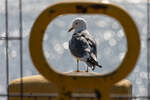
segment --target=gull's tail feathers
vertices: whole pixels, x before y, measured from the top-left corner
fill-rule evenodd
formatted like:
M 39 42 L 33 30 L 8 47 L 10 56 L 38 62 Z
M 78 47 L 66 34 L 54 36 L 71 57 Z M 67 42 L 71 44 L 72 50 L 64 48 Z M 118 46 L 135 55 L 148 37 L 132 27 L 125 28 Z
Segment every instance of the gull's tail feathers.
M 102 65 L 99 64 L 97 60 L 96 62 L 95 58 L 94 60 L 93 57 L 89 57 L 87 60 L 87 62 L 86 62 L 88 66 L 92 68 L 93 71 L 95 68 L 95 66 L 99 66 L 97 67 L 102 68 Z

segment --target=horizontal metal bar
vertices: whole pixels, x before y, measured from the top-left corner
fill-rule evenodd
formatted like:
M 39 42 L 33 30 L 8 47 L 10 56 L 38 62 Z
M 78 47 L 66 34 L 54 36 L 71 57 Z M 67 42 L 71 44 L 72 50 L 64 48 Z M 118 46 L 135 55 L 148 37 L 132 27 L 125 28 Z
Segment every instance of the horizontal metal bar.
M 19 37 L 0 37 L 0 40 L 21 40 L 23 38 Z
M 123 95 L 125 96 L 121 96 L 117 95 L 119 96 L 116 95 L 115 96 L 111 96 L 111 98 L 116 99 L 145 99 L 149 100 L 150 98 L 150 96 L 127 96 Z
M 53 93 L 47 94 L 49 93 L 45 94 L 37 94 L 39 93 L 34 94 L 30 94 L 24 93 L 23 95 L 16 93 L 12 93 L 14 94 L 11 93 L 9 94 L 0 94 L 0 97 L 21 97 L 19 96 L 28 97 L 48 97 L 55 98 L 59 95 L 57 93 Z M 118 99 L 138 99 L 136 98 L 145 99 L 150 99 L 150 96 L 135 96 L 121 95 L 114 95 L 110 97 L 114 99 L 120 98 Z M 71 97 L 72 98 L 96 98 L 96 95 L 88 93 L 84 93 L 80 94 L 76 93 L 73 93 Z
M 35 94 L 29 94 L 25 93 L 21 95 L 22 94 L 16 93 L 10 93 L 8 94 L 0 94 L 1 97 L 6 97 L 4 96 L 11 97 L 21 97 L 19 96 L 28 97 L 57 97 L 59 95 L 57 93 L 43 94 L 37 94 L 39 93 Z
M 92 98 L 96 98 L 96 95 L 93 93 L 79 93 L 81 94 L 77 93 L 72 93 L 71 97 L 72 95 L 72 98 L 90 98 L 88 97 Z

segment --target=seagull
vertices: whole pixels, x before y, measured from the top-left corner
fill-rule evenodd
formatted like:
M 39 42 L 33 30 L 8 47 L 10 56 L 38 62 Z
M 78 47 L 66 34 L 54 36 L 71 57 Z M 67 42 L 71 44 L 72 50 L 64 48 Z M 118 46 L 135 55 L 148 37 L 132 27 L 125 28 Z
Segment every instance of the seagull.
M 93 71 L 95 68 L 95 66 L 97 66 L 101 68 L 103 67 L 98 63 L 97 58 L 97 48 L 96 43 L 94 39 L 91 34 L 87 31 L 87 23 L 85 19 L 81 18 L 77 18 L 73 21 L 72 26 L 68 31 L 69 32 L 71 32 L 74 28 L 74 32 L 71 39 L 69 41 L 69 48 L 72 55 L 76 58 L 77 62 L 77 72 L 79 72 L 79 61 L 82 61 L 86 63 L 87 65 L 87 70 L 86 70 L 88 73 L 88 67 L 90 67 Z

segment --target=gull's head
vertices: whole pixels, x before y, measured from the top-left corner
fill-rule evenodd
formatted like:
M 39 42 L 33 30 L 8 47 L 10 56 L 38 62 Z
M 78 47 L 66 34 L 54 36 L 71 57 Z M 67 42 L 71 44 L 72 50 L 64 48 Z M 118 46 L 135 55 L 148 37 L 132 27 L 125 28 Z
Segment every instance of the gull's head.
M 85 19 L 81 18 L 77 18 L 73 21 L 72 26 L 68 31 L 69 32 L 71 32 L 74 28 L 75 30 L 76 31 L 81 31 L 86 29 L 87 25 L 86 26 L 87 23 Z

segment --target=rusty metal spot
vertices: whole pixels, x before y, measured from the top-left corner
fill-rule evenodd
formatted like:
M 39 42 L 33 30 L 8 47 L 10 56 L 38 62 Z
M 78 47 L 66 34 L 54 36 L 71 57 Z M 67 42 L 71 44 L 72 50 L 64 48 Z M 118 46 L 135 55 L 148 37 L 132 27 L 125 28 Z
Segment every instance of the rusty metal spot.
M 86 13 L 87 11 L 87 7 L 83 7 L 82 5 L 77 5 L 76 8 L 80 13 Z
M 76 77 L 72 77 L 73 80 L 77 80 L 77 78 Z
M 76 77 L 72 77 L 73 80 L 76 80 L 78 78 Z
M 50 13 L 54 13 L 56 11 L 54 9 L 50 9 L 49 12 Z
M 105 9 L 109 7 L 106 5 L 95 4 L 88 6 L 94 9 Z
M 95 92 L 97 100 L 101 100 L 101 94 L 99 90 L 95 89 Z
M 44 29 L 40 31 L 43 33 L 46 31 Z
M 72 92 L 68 91 L 63 94 L 66 96 L 71 97 L 71 93 Z

